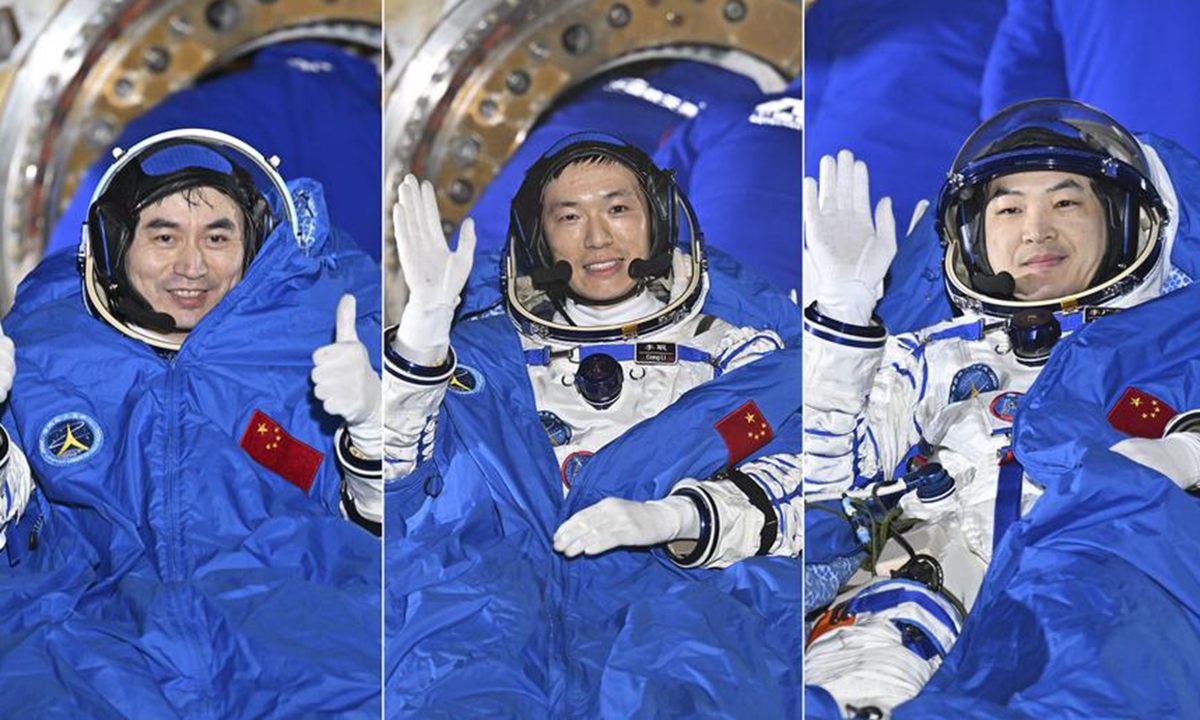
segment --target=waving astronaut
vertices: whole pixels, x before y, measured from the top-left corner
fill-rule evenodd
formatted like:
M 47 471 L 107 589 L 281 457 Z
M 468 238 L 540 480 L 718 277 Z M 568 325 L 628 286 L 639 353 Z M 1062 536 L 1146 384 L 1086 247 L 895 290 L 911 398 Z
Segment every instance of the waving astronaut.
M 1035 503 L 1042 491 L 1010 452 L 1013 418 L 1058 338 L 1105 314 L 1158 296 L 1163 290 L 1174 231 L 1175 194 L 1160 159 L 1111 118 L 1084 105 L 1066 100 L 1039 100 L 1012 106 L 978 127 L 959 151 L 938 202 L 936 224 L 944 246 L 944 284 L 962 316 L 917 332 L 889 337 L 872 311 L 896 247 L 890 201 L 881 199 L 871 223 L 867 168 L 847 151 L 821 160 L 819 182 L 806 178 L 804 203 L 808 252 L 816 273 L 815 302 L 805 310 L 805 456 L 807 501 L 842 498 L 846 506 L 885 510 L 898 502 L 903 516 L 918 521 L 908 540 L 917 550 L 894 578 L 872 583 L 830 609 L 811 632 L 806 653 L 806 681 L 830 694 L 842 710 L 872 706 L 886 713 L 921 689 L 954 643 L 1004 529 Z M 1200 444 L 1194 434 L 1171 435 L 1137 450 L 1146 464 L 1185 453 L 1200 465 Z
M 501 279 L 505 308 L 519 332 L 539 418 L 515 418 L 517 422 L 541 422 L 550 437 L 562 476 L 536 481 L 560 483 L 565 497 L 574 475 L 590 455 L 638 423 L 657 414 L 690 389 L 783 347 L 774 331 L 738 327 L 700 312 L 708 287 L 702 239 L 689 205 L 670 176 L 639 150 L 612 136 L 583 132 L 563 138 L 531 167 L 514 199 Z M 796 555 L 800 544 L 798 457 L 785 454 L 762 457 L 710 479 L 681 478 L 666 498 L 645 503 L 610 497 L 571 516 L 554 533 L 554 548 L 569 557 L 599 554 L 616 547 L 668 544 L 668 554 L 684 567 L 723 567 L 746 557 L 770 553 Z M 398 326 L 386 337 L 386 478 L 404 477 L 433 453 L 437 412 L 450 382 L 459 382 L 449 335 L 454 312 L 471 267 L 475 240 L 472 220 L 464 222 L 456 252 L 449 249 L 444 238 L 432 186 L 409 175 L 402 183 L 394 213 L 399 259 L 411 295 Z M 795 495 L 793 504 L 772 504 L 771 498 L 784 498 Z M 780 523 L 787 512 L 795 521 Z

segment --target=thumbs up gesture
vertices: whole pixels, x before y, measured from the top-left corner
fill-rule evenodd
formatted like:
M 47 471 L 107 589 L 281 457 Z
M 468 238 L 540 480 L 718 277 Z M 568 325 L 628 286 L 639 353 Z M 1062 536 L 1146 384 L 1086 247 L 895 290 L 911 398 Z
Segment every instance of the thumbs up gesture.
M 15 347 L 13 341 L 5 335 L 2 327 L 0 327 L 0 403 L 5 401 L 12 386 L 15 374 Z
M 393 211 L 396 246 L 403 278 L 409 290 L 409 297 L 399 324 L 393 350 L 409 361 L 428 366 L 438 365 L 446 358 L 453 315 L 471 269 L 476 241 L 473 221 L 468 218 L 461 226 L 457 250 L 450 250 L 443 232 L 434 189 L 430 181 L 420 182 L 410 173 L 398 187 L 398 199 Z
M 312 356 L 314 366 L 311 375 L 317 398 L 321 400 L 327 413 L 342 417 L 355 447 L 368 457 L 377 458 L 382 456 L 381 395 L 381 380 L 371 366 L 366 348 L 359 340 L 356 329 L 356 298 L 347 293 L 339 301 L 336 312 L 335 342 L 317 349 Z

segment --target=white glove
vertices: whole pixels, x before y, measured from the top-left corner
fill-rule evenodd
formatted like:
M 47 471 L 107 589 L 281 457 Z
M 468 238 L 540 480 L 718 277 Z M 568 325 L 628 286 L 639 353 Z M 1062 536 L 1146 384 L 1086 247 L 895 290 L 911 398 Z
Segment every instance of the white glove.
M 317 349 L 312 356 L 314 366 L 311 375 L 317 398 L 321 400 L 327 413 L 343 417 L 355 448 L 370 458 L 382 458 L 382 425 L 381 420 L 382 382 L 371 366 L 366 347 L 359 341 L 356 330 L 356 299 L 352 294 L 342 295 L 337 307 L 335 342 Z
M 580 554 L 597 555 L 617 547 L 633 546 L 638 547 L 653 546 L 679 539 L 696 539 L 699 535 L 700 515 L 692 501 L 685 497 L 671 496 L 662 500 L 642 502 L 610 497 L 574 514 L 559 527 L 553 538 L 555 550 L 572 559 Z
M 5 401 L 12 386 L 15 374 L 15 347 L 13 341 L 5 335 L 2 327 L 0 327 L 0 403 Z
M 876 302 L 882 294 L 884 277 L 896 252 L 895 225 L 890 198 L 884 197 L 876 207 L 874 224 L 871 219 L 868 170 L 864 162 L 855 160 L 850 150 L 841 150 L 836 161 L 830 156 L 822 157 L 820 164 L 820 187 L 810 176 L 804 179 L 803 209 L 808 260 L 814 264 L 816 287 L 814 294 L 821 312 L 839 321 L 861 326 L 868 325 Z
M 8 524 L 17 522 L 26 509 L 34 487 L 30 469 L 22 451 L 10 442 L 9 460 L 0 473 L 0 551 L 6 546 L 6 529 Z M 0 433 L 7 432 L 0 428 Z
M 469 218 L 462 223 L 457 250 L 451 251 L 443 233 L 434 189 L 430 181 L 420 182 L 409 173 L 398 188 L 398 200 L 393 210 L 393 219 L 397 251 L 402 276 L 409 292 L 393 347 L 395 352 L 409 361 L 428 366 L 437 366 L 445 360 L 449 346 L 449 335 L 455 309 L 471 269 L 476 241 L 473 220 Z
M 1171 479 L 1176 485 L 1185 490 L 1200 484 L 1200 435 L 1193 432 L 1178 432 L 1159 438 L 1130 438 L 1112 445 L 1111 450 L 1145 466 L 1157 471 Z

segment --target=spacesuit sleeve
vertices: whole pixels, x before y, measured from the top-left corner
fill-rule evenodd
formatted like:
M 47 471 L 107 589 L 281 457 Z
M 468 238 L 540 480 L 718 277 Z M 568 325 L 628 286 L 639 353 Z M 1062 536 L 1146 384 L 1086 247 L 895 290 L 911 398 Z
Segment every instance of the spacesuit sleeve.
M 430 459 L 433 452 L 438 412 L 456 365 L 456 358 L 452 347 L 444 363 L 435 367 L 417 365 L 404 359 L 392 347 L 397 327 L 391 327 L 385 335 L 384 414 L 384 481 L 388 482 L 405 477 L 414 471 L 419 464 Z
M 805 311 L 804 372 L 804 490 L 806 496 L 847 490 L 860 478 L 872 478 L 882 473 L 886 478 L 919 438 L 914 412 L 927 379 L 923 347 L 915 336 L 902 335 L 889 338 L 880 323 L 867 327 L 848 325 L 823 316 L 813 305 Z
M 20 448 L 11 443 L 7 430 L 0 425 L 0 550 L 4 549 L 10 525 L 16 523 L 24 512 L 33 491 L 33 482 L 28 462 Z
M 344 424 L 335 435 L 335 457 L 343 479 L 341 491 L 341 506 L 344 516 L 377 536 L 381 535 L 383 506 L 382 487 L 383 475 L 381 458 L 371 458 L 355 446 Z
M 766 555 L 797 557 L 802 549 L 803 529 L 800 458 L 797 454 L 780 453 L 744 463 L 740 467 L 726 469 L 703 481 L 686 479 L 675 485 L 670 494 L 687 498 L 695 504 L 700 517 L 700 537 L 696 540 L 674 541 L 666 547 L 667 554 L 676 564 L 686 568 L 723 568 L 745 558 Z

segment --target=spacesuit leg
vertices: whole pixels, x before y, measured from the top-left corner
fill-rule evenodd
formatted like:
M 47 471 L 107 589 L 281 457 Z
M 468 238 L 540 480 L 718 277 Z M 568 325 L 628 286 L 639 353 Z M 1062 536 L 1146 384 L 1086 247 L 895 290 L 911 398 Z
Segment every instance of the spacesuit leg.
M 952 604 L 920 583 L 908 580 L 890 579 L 868 586 L 848 601 L 832 608 L 820 619 L 810 635 L 805 660 L 806 682 L 829 692 L 843 709 L 875 707 L 887 715 L 897 705 L 915 696 L 932 675 L 955 642 L 961 629 L 962 619 Z

